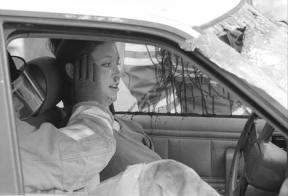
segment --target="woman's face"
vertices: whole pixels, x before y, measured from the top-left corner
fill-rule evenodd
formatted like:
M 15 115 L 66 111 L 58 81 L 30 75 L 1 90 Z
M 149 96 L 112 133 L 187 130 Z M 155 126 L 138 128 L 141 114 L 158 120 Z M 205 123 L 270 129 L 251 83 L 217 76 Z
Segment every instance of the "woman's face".
M 119 84 L 120 76 L 120 72 L 118 67 L 119 65 L 119 57 L 117 49 L 115 43 L 111 42 L 106 42 L 102 44 L 97 46 L 90 54 L 93 59 L 94 65 L 96 69 L 95 75 L 96 81 L 96 86 L 95 90 L 98 94 L 97 98 L 99 103 L 104 105 L 107 106 L 111 105 L 117 98 L 117 94 L 119 90 L 118 86 Z

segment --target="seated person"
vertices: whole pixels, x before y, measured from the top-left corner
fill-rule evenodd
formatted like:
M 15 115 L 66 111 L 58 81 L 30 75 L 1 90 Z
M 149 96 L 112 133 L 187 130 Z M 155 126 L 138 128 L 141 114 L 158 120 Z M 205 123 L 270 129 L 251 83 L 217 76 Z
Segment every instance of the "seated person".
M 27 193 L 34 192 L 47 192 L 68 191 L 81 189 L 85 186 L 87 182 L 93 180 L 94 184 L 99 184 L 99 172 L 105 167 L 115 151 L 115 140 L 111 133 L 103 130 L 110 130 L 106 126 L 93 119 L 93 114 L 85 115 L 87 118 L 84 123 L 82 113 L 85 113 L 87 107 L 99 116 L 99 111 L 105 110 L 105 108 L 96 103 L 79 103 L 75 108 L 74 116 L 70 118 L 65 128 L 57 128 L 54 123 L 47 122 L 39 123 L 42 119 L 36 123 L 31 121 L 41 118 L 41 112 L 47 105 L 49 101 L 49 97 L 39 98 L 38 94 L 44 89 L 49 92 L 46 94 L 51 94 L 51 90 L 56 90 L 40 84 L 39 77 L 42 75 L 38 73 L 37 77 L 32 77 L 33 62 L 29 62 L 27 67 L 25 66 L 23 72 L 15 77 L 11 78 L 15 80 L 12 82 L 13 102 L 15 110 L 16 122 L 24 179 L 25 190 Z M 108 124 L 112 123 L 112 114 L 103 112 Z M 54 75 L 53 80 L 57 79 L 56 75 L 58 71 L 54 65 Z M 16 70 L 10 68 L 11 73 Z M 100 130 L 93 133 L 93 129 Z M 33 84 L 29 83 L 33 80 Z M 36 113 L 38 117 L 34 117 Z
M 162 160 L 146 164 L 137 164 L 129 167 L 121 173 L 100 184 L 99 174 L 106 166 L 115 152 L 116 144 L 113 128 L 114 119 L 108 107 L 116 100 L 120 75 L 117 65 L 118 55 L 114 42 L 66 41 L 60 44 L 62 48 L 56 57 L 59 64 L 63 69 L 63 73 L 67 74 L 64 99 L 72 98 L 70 108 L 72 113 L 66 126 L 59 129 L 50 123 L 43 123 L 39 128 L 24 134 L 19 134 L 19 139 L 25 188 L 26 193 L 37 192 L 62 193 L 67 192 L 79 192 L 90 195 L 104 195 L 117 196 L 126 195 L 130 196 L 145 195 L 177 195 L 181 196 L 188 195 L 216 196 L 220 195 L 200 178 L 191 168 L 172 160 Z
M 116 140 L 116 151 L 113 156 L 109 163 L 101 173 L 101 181 L 114 176 L 125 170 L 127 166 L 139 163 L 147 163 L 162 159 L 159 155 L 152 150 L 153 146 L 152 140 L 144 132 L 140 124 L 131 120 L 126 120 L 119 118 L 114 117 L 113 132 L 114 136 Z M 80 48 L 85 47 L 81 45 L 85 43 L 89 46 L 89 42 L 71 42 L 71 46 L 66 46 L 67 42 L 56 39 L 51 39 L 51 47 L 52 51 L 56 51 L 58 52 L 53 52 L 57 58 L 59 63 L 63 65 L 62 60 L 63 59 L 69 59 L 68 61 L 73 61 L 73 59 L 68 58 L 73 58 L 73 54 L 79 52 L 74 50 L 75 44 L 80 43 Z M 69 117 L 71 112 L 70 109 L 72 108 L 73 102 L 71 102 L 71 93 L 67 92 L 68 96 L 66 98 L 64 94 L 63 102 L 66 109 L 67 115 Z M 66 86 L 71 86 L 71 78 L 65 76 Z M 109 106 L 110 110 L 114 112 L 113 104 Z M 116 84 L 118 86 L 120 78 L 117 78 Z M 97 92 L 94 88 L 90 90 Z M 117 77 L 120 77 L 119 73 L 117 73 Z M 115 63 L 118 63 L 118 58 Z M 63 74 L 66 76 L 68 74 Z

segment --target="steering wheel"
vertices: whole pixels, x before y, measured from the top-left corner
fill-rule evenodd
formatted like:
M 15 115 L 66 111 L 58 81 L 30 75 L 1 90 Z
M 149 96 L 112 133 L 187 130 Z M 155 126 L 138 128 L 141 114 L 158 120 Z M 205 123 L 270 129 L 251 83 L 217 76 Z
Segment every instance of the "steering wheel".
M 257 115 L 253 112 L 248 119 L 241 134 L 236 147 L 233 158 L 232 162 L 229 176 L 228 181 L 229 179 L 227 190 L 229 196 L 243 196 L 245 195 L 248 184 L 254 185 L 255 181 L 251 180 L 251 176 L 248 176 L 248 170 L 254 167 L 255 168 L 256 163 L 251 162 L 251 155 L 248 159 L 246 155 L 250 154 L 251 150 L 257 146 L 256 148 L 260 148 L 258 144 L 264 144 L 269 142 L 269 147 L 278 148 L 271 144 L 270 145 L 269 139 L 272 135 L 274 130 L 267 122 L 259 136 L 256 129 L 255 120 L 257 119 Z M 260 160 L 259 162 L 265 164 L 265 160 L 259 159 L 256 156 L 255 160 Z M 260 185 L 262 189 L 266 184 L 271 182 L 264 182 L 265 185 Z M 256 155 L 260 157 L 259 154 L 264 155 L 257 151 Z M 250 165 L 254 165 L 251 168 Z M 275 180 L 273 178 L 273 184 Z M 258 181 L 255 185 L 257 186 Z M 287 162 L 285 161 L 284 165 Z M 273 172 L 278 174 L 277 172 Z M 256 173 L 257 174 L 260 172 Z

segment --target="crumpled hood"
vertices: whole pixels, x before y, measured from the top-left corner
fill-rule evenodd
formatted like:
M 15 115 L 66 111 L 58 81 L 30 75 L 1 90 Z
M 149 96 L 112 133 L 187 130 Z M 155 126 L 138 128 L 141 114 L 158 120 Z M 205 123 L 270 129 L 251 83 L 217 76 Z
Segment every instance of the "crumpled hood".
M 205 56 L 220 67 L 234 76 L 246 81 L 252 88 L 264 91 L 266 95 L 273 98 L 287 110 L 288 110 L 288 73 L 287 69 L 288 43 L 287 25 L 279 23 L 273 22 L 262 16 L 259 12 L 246 3 L 238 12 L 228 17 L 224 20 L 205 30 L 204 34 L 195 40 L 194 46 Z M 226 32 L 228 36 L 228 44 L 226 44 L 220 40 Z M 241 36 L 237 37 L 235 31 L 242 32 Z

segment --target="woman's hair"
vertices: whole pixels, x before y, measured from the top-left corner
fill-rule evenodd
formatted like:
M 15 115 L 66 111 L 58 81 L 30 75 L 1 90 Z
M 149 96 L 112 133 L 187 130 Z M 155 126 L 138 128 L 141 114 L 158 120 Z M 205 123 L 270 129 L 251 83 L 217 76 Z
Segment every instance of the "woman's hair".
M 55 55 L 56 59 L 59 63 L 65 64 L 69 62 L 73 64 L 79 58 L 83 55 L 86 54 L 90 54 L 95 48 L 96 47 L 104 43 L 103 41 L 96 41 L 78 40 L 58 39 L 50 39 L 50 48 L 54 55 Z
M 60 70 L 64 80 L 64 85 L 65 87 L 63 93 L 62 98 L 64 105 L 69 105 L 73 104 L 71 88 L 70 87 L 72 83 L 71 79 L 68 75 L 66 71 L 65 64 L 70 63 L 74 64 L 77 59 L 78 59 L 85 54 L 90 54 L 94 51 L 95 47 L 96 47 L 104 43 L 103 41 L 93 41 L 81 40 L 59 39 L 50 39 L 49 42 L 49 46 L 51 51 L 54 55 L 58 66 L 61 66 Z

